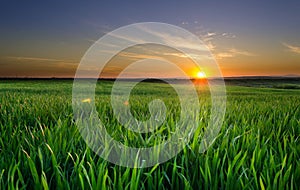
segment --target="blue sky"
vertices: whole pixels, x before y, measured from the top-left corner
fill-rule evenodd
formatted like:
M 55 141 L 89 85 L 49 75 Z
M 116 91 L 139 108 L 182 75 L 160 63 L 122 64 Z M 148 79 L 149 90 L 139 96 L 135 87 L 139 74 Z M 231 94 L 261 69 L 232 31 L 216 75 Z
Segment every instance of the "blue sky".
M 72 76 L 82 56 L 90 45 L 107 32 L 128 24 L 140 22 L 162 22 L 176 25 L 187 29 L 201 38 L 210 46 L 212 51 L 226 75 L 275 75 L 300 74 L 300 1 L 293 1 L 168 1 L 63 1 L 46 1 L 1 1 L 0 12 L 0 76 Z

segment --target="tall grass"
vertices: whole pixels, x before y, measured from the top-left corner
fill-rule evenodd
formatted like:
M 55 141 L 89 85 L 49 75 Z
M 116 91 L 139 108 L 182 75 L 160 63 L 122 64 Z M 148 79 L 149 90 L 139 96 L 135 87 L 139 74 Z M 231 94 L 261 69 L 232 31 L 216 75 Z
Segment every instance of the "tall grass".
M 74 124 L 71 103 L 72 81 L 1 81 L 0 86 L 0 189 L 184 189 L 234 189 L 238 188 L 253 189 L 298 189 L 300 184 L 300 90 L 294 90 L 242 87 L 231 86 L 227 87 L 228 93 L 227 113 L 221 130 L 214 144 L 203 154 L 198 153 L 201 136 L 201 129 L 207 124 L 209 117 L 209 93 L 203 93 L 200 97 L 201 106 L 200 127 L 191 141 L 182 152 L 168 162 L 148 168 L 138 169 L 125 168 L 111 164 L 96 155 L 85 143 Z M 140 119 L 147 119 L 149 115 L 146 104 L 154 98 L 163 98 L 169 110 L 167 120 L 163 127 L 172 127 L 177 118 L 177 106 L 178 100 L 174 91 L 167 84 L 145 83 L 133 91 L 131 101 L 133 114 Z M 121 142 L 136 146 L 149 146 L 156 140 L 151 140 L 151 134 L 142 135 L 128 131 L 117 122 L 109 105 L 111 82 L 103 82 L 97 86 L 96 97 L 99 116 L 105 123 L 110 134 Z

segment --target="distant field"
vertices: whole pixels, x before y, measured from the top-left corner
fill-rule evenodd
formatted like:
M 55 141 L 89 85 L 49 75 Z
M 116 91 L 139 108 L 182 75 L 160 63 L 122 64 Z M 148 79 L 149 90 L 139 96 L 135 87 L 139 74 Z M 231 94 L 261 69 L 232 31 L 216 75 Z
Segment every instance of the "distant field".
M 298 77 L 241 77 L 239 78 L 228 78 L 226 79 L 226 83 L 229 85 L 250 86 L 251 87 L 261 87 L 285 89 L 300 89 L 300 78 Z
M 0 189 L 44 189 L 172 189 L 266 189 L 299 189 L 300 183 L 300 92 L 298 79 L 293 81 L 283 80 L 237 80 L 231 79 L 227 81 L 227 110 L 224 122 L 216 142 L 203 154 L 198 153 L 199 144 L 201 139 L 201 129 L 205 128 L 209 119 L 210 97 L 206 88 L 199 88 L 201 111 L 201 122 L 197 135 L 193 138 L 188 146 L 174 158 L 165 163 L 150 168 L 134 169 L 116 166 L 102 159 L 89 149 L 80 135 L 73 121 L 72 103 L 72 80 L 0 80 Z M 132 92 L 130 103 L 134 116 L 141 120 L 149 118 L 147 104 L 153 99 L 158 98 L 163 99 L 168 109 L 166 121 L 160 130 L 165 134 L 169 134 L 166 126 L 172 127 L 178 118 L 178 98 L 175 92 L 168 84 L 147 82 L 137 86 Z M 137 147 L 151 145 L 151 134 L 142 136 L 137 133 L 129 132 L 116 121 L 109 103 L 110 99 L 110 92 L 113 82 L 109 81 L 101 81 L 98 85 L 96 91 L 96 105 L 99 116 L 108 127 L 106 128 L 112 136 L 123 143 Z

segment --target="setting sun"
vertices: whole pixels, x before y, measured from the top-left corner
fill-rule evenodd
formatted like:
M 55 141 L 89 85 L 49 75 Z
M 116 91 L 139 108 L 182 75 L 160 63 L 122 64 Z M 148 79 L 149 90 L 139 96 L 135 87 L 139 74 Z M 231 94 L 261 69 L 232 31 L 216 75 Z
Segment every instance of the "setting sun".
M 206 75 L 203 71 L 199 71 L 197 74 L 197 78 L 202 79 L 206 78 Z

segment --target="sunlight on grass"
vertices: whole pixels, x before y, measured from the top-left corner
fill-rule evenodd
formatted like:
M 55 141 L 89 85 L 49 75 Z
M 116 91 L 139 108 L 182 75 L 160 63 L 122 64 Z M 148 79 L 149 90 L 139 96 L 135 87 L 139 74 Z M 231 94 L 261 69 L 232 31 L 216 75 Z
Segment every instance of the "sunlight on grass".
M 116 166 L 107 162 L 91 151 L 82 138 L 73 120 L 71 101 L 72 81 L 57 81 L 52 83 L 45 81 L 23 82 L 0 83 L 0 88 L 6 90 L 0 92 L 0 160 L 0 189 L 125 189 L 246 189 L 297 189 L 299 185 L 300 173 L 299 123 L 300 113 L 300 101 L 299 90 L 289 90 L 232 86 L 227 86 L 228 96 L 227 114 L 219 135 L 214 144 L 203 154 L 198 153 L 202 131 L 206 126 L 210 116 L 208 110 L 210 103 L 209 94 L 201 96 L 200 100 L 201 108 L 201 124 L 188 146 L 174 158 L 163 164 L 148 168 L 134 169 Z M 160 138 L 172 133 L 171 129 L 176 121 L 176 101 L 176 94 L 168 88 L 165 84 L 147 83 L 136 89 L 130 100 L 133 115 L 141 119 L 149 117 L 146 103 L 157 97 L 162 97 L 169 109 L 166 124 L 156 132 L 148 134 L 142 134 L 134 133 L 121 126 L 113 115 L 109 102 L 111 98 L 109 94 L 113 83 L 109 82 L 103 82 L 97 87 L 95 102 L 99 116 L 108 125 L 107 130 L 113 137 L 130 146 L 145 146 L 155 142 L 155 135 L 161 135 Z M 84 99 L 89 104 L 91 99 Z

